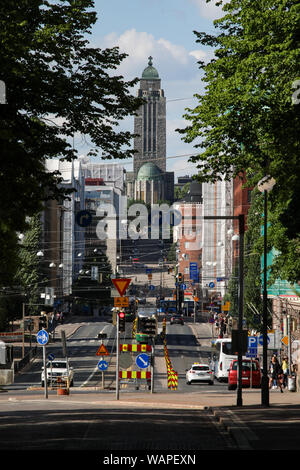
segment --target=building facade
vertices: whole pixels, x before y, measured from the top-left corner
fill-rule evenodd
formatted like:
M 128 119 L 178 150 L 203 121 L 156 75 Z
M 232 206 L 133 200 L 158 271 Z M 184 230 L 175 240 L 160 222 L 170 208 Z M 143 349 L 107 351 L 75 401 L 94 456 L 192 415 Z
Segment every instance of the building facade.
M 84 209 L 84 176 L 80 161 L 66 162 L 56 159 L 46 160 L 46 169 L 50 172 L 59 171 L 62 177 L 62 182 L 59 184 L 66 189 L 74 189 L 75 191 L 70 194 L 67 199 L 60 201 L 51 200 L 45 202 L 43 211 L 41 215 L 42 229 L 41 252 L 43 255 L 41 262 L 43 266 L 43 272 L 49 281 L 46 287 L 51 288 L 54 293 L 55 299 L 62 302 L 64 298 L 72 293 L 72 283 L 77 277 L 82 265 L 82 259 L 79 255 L 84 251 L 84 229 L 77 224 L 76 215 L 78 212 Z

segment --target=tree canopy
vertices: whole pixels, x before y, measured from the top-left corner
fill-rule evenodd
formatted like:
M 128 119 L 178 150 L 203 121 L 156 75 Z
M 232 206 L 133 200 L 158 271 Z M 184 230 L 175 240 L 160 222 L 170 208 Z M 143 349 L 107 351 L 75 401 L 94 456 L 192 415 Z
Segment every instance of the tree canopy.
M 139 100 L 130 94 L 130 89 L 138 79 L 126 82 L 123 77 L 116 74 L 115 70 L 126 55 L 119 52 L 118 48 L 102 49 L 91 46 L 88 36 L 97 19 L 93 0 L 18 0 L 7 0 L 0 4 L 0 60 L 1 64 L 0 79 L 6 85 L 6 104 L 0 104 L 0 147 L 1 151 L 0 168 L 0 234 L 23 229 L 26 215 L 31 216 L 41 208 L 41 203 L 46 197 L 58 197 L 60 174 L 45 172 L 45 158 L 61 158 L 72 160 L 78 155 L 70 142 L 76 132 L 89 137 L 93 148 L 89 154 L 101 152 L 107 158 L 127 158 L 134 152 L 129 146 L 132 136 L 130 132 L 119 130 L 117 126 L 125 116 L 133 114 L 140 104 Z
M 290 211 L 295 211 L 295 197 L 300 175 L 300 142 L 299 138 L 300 106 L 293 98 L 295 81 L 299 78 L 300 40 L 299 29 L 300 5 L 298 0 L 231 0 L 218 2 L 223 5 L 224 16 L 214 22 L 217 31 L 215 35 L 195 31 L 197 42 L 214 48 L 215 57 L 208 63 L 198 62 L 204 73 L 205 93 L 196 95 L 199 104 L 193 109 L 187 109 L 184 117 L 190 124 L 184 129 L 178 129 L 186 143 L 193 143 L 200 153 L 189 160 L 197 164 L 199 181 L 214 182 L 223 178 L 228 180 L 237 176 L 246 175 L 249 186 L 255 185 L 264 175 L 269 175 L 277 181 L 269 197 L 271 211 L 274 215 L 270 231 L 275 247 L 281 251 L 273 268 L 274 275 L 280 275 L 280 267 L 288 256 L 293 259 L 285 273 L 287 280 L 295 281 L 300 279 L 300 271 L 293 268 L 299 255 L 299 237 L 300 219 L 296 221 Z

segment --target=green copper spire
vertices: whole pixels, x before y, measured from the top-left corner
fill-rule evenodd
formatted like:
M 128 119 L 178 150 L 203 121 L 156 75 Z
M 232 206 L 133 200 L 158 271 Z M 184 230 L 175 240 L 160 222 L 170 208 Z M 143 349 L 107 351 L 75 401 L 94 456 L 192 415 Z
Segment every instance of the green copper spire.
M 148 58 L 148 67 L 145 68 L 142 74 L 142 79 L 154 80 L 159 79 L 159 76 L 157 71 L 155 67 L 153 67 L 152 57 L 150 55 Z

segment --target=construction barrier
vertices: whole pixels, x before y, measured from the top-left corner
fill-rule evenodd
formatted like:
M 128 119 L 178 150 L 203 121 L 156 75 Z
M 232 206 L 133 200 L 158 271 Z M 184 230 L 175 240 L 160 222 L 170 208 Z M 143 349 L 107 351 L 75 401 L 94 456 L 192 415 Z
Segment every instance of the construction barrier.
M 166 339 L 164 337 L 164 355 L 166 363 L 168 379 L 168 388 L 172 390 L 177 390 L 178 382 L 178 374 L 173 368 L 169 356 Z
M 120 351 L 123 352 L 151 352 L 152 350 L 152 346 L 147 344 L 120 344 Z
M 136 336 L 137 320 L 137 318 L 135 318 L 133 322 L 132 333 L 132 338 L 135 338 Z
M 149 371 L 119 371 L 119 378 L 122 379 L 151 379 L 151 372 Z

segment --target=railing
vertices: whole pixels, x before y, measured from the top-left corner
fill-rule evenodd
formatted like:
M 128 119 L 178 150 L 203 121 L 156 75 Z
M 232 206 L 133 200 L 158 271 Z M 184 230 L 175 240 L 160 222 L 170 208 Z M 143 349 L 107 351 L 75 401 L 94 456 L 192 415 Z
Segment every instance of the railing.
M 38 350 L 37 346 L 34 346 L 22 359 L 18 361 L 14 361 L 14 372 L 16 373 L 20 371 L 24 367 L 31 361 L 31 359 L 37 355 L 37 350 Z

